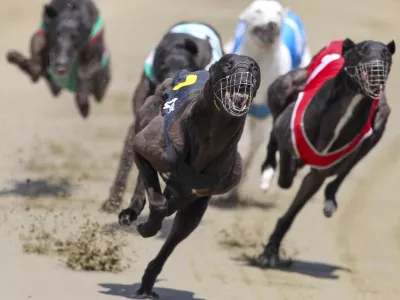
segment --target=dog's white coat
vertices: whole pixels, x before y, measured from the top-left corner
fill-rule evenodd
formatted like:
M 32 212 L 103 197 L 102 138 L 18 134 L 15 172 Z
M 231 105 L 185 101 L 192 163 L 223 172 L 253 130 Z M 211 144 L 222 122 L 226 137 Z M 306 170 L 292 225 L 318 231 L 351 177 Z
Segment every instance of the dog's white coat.
M 268 24 L 270 22 L 275 22 L 281 28 L 285 21 L 285 17 L 288 11 L 278 1 L 270 0 L 255 0 L 240 14 L 239 21 L 245 24 L 243 39 L 241 44 L 235 53 L 252 57 L 258 63 L 261 73 L 261 83 L 256 96 L 253 100 L 254 104 L 267 104 L 267 90 L 271 83 L 279 76 L 289 72 L 292 68 L 292 61 L 290 51 L 279 36 L 271 45 L 264 45 L 252 32 L 254 27 Z M 239 142 L 238 149 L 243 159 L 244 171 L 245 172 L 252 158 L 262 142 L 269 139 L 271 124 L 271 116 L 261 119 L 248 115 L 246 121 L 241 139 Z M 307 44 L 299 67 L 303 67 L 308 65 L 311 59 L 310 51 Z M 266 189 L 273 177 L 273 169 L 265 171 L 263 175 L 264 181 L 261 188 Z M 234 45 L 234 41 L 230 41 L 224 48 L 226 53 L 232 53 Z M 235 191 L 231 189 L 231 192 L 223 195 L 224 198 L 228 197 Z

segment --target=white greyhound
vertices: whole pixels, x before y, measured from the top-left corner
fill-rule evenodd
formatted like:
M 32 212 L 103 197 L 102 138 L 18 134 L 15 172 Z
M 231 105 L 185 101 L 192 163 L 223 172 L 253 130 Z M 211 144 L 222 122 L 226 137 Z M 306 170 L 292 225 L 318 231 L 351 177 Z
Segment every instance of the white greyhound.
M 307 41 L 304 27 L 299 17 L 276 0 L 255 0 L 239 15 L 239 22 L 236 28 L 234 39 L 225 46 L 225 52 L 250 56 L 259 64 L 261 71 L 261 85 L 251 107 L 245 123 L 244 131 L 238 146 L 243 160 L 245 172 L 253 156 L 258 149 L 263 140 L 269 137 L 269 131 L 271 127 L 271 120 L 267 103 L 267 90 L 271 83 L 279 76 L 285 74 L 295 68 L 307 66 L 312 58 Z M 265 189 L 264 185 L 272 180 L 273 172 L 266 172 L 262 177 L 261 187 Z M 237 188 L 221 196 L 227 198 L 237 193 Z

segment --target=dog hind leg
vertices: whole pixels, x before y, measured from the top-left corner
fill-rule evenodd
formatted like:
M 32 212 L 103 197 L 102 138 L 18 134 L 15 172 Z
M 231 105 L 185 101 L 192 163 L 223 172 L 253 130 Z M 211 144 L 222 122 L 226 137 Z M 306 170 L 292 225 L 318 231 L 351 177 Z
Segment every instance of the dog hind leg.
M 114 212 L 120 208 L 122 200 L 129 174 L 132 168 L 134 163 L 133 152 L 135 132 L 135 125 L 134 123 L 129 127 L 127 135 L 125 139 L 124 145 L 119 164 L 116 177 L 110 190 L 110 194 L 108 199 L 102 204 L 102 209 L 107 212 Z
M 274 230 L 269 239 L 269 241 L 263 252 L 259 257 L 258 263 L 263 267 L 276 267 L 279 262 L 279 250 L 281 242 L 288 231 L 297 215 L 308 201 L 319 189 L 322 185 L 325 179 L 317 170 L 311 170 L 305 177 L 302 182 L 299 190 L 294 200 L 289 208 L 283 216 L 278 221 Z

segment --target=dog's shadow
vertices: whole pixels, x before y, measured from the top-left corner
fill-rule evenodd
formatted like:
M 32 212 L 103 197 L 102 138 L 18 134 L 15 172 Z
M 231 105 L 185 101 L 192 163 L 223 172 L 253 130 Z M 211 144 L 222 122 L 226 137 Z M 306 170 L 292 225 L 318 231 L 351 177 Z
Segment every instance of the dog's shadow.
M 340 276 L 335 272 L 340 271 L 351 273 L 350 269 L 340 266 L 330 264 L 326 263 L 307 261 L 301 260 L 290 259 L 286 260 L 281 260 L 277 266 L 270 270 L 277 270 L 290 273 L 295 273 L 312 277 L 324 279 L 337 280 Z M 241 261 L 248 266 L 253 267 L 261 268 L 256 258 L 244 256 L 236 259 L 237 261 Z
M 138 283 L 131 285 L 119 284 L 105 283 L 101 283 L 98 285 L 107 290 L 105 291 L 100 291 L 98 292 L 107 295 L 123 297 L 129 299 L 144 299 L 142 298 L 136 298 L 135 295 L 137 291 L 140 287 L 140 284 Z M 166 288 L 154 288 L 154 291 L 159 295 L 161 300 L 207 300 L 203 298 L 199 298 L 195 297 L 193 292 L 172 289 Z
M 20 196 L 33 198 L 46 197 L 67 197 L 71 196 L 72 185 L 68 180 L 63 178 L 57 181 L 50 178 L 46 178 L 42 179 L 38 179 L 32 180 L 28 179 L 24 180 L 16 180 L 12 181 L 12 187 L 4 189 L 0 192 L 0 197 L 17 195 Z

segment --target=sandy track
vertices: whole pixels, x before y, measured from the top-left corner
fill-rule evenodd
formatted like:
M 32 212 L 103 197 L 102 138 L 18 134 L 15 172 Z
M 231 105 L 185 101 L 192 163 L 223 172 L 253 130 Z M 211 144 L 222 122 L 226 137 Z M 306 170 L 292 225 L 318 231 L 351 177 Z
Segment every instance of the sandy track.
M 98 207 L 105 198 L 114 176 L 123 139 L 131 118 L 131 95 L 141 70 L 143 60 L 167 27 L 183 18 L 205 20 L 217 27 L 226 42 L 233 31 L 236 15 L 248 2 L 239 0 L 201 1 L 139 1 L 125 0 L 111 1 L 99 0 L 98 4 L 105 17 L 107 38 L 113 59 L 113 80 L 107 97 L 101 105 L 92 102 L 89 120 L 81 120 L 70 94 L 64 93 L 57 99 L 52 98 L 43 82 L 33 86 L 20 71 L 0 60 L 1 91 L 0 134 L 2 141 L 0 149 L 1 214 L 0 219 L 0 277 L 2 286 L 0 299 L 61 299 L 112 299 L 116 296 L 130 297 L 137 287 L 146 264 L 158 250 L 167 233 L 169 222 L 157 238 L 144 240 L 133 234 L 128 235 L 129 246 L 124 251 L 131 260 L 131 268 L 119 274 L 74 272 L 65 268 L 57 258 L 23 254 L 19 237 L 32 224 L 42 224 L 49 228 L 56 227 L 59 234 L 68 234 L 88 218 L 104 223 L 116 222 L 116 216 L 98 213 Z M 253 166 L 242 193 L 251 196 L 247 207 L 229 210 L 212 207 L 197 231 L 174 252 L 157 283 L 158 292 L 166 299 L 188 300 L 193 299 L 221 300 L 230 299 L 309 299 L 344 300 L 397 299 L 400 292 L 400 203 L 396 195 L 398 180 L 400 139 L 397 133 L 400 106 L 396 101 L 395 93 L 400 75 L 396 57 L 388 89 L 389 100 L 393 109 L 387 133 L 382 142 L 354 171 L 339 192 L 339 212 L 329 221 L 322 216 L 322 197 L 319 193 L 301 213 L 284 242 L 285 250 L 296 259 L 293 269 L 282 271 L 253 269 L 237 258 L 245 254 L 257 254 L 279 217 L 288 206 L 299 181 L 291 191 L 281 191 L 274 187 L 267 196 L 258 191 L 258 165 Z M 302 16 L 308 31 L 312 48 L 317 50 L 331 39 L 348 36 L 357 39 L 375 38 L 386 42 L 397 37 L 399 3 L 393 0 L 372 1 L 368 0 L 309 1 L 286 1 Z M 27 49 L 29 36 L 38 24 L 41 1 L 5 1 L 0 10 L 0 53 L 3 58 L 8 48 Z M 56 196 L 58 192 L 69 192 L 68 197 Z M 260 160 L 265 152 L 263 147 L 257 156 Z M 157 20 L 157 24 L 145 25 L 149 20 Z M 134 184 L 133 175 L 126 200 Z M 39 197 L 26 197 L 32 193 Z

